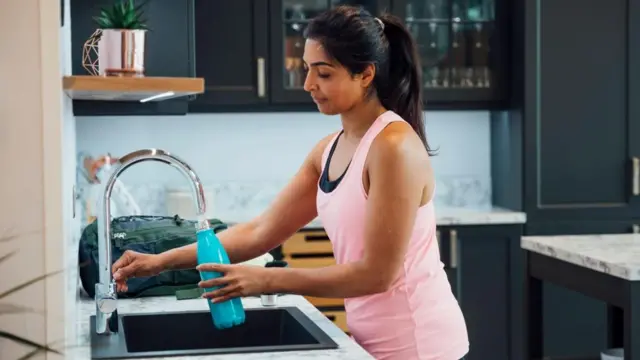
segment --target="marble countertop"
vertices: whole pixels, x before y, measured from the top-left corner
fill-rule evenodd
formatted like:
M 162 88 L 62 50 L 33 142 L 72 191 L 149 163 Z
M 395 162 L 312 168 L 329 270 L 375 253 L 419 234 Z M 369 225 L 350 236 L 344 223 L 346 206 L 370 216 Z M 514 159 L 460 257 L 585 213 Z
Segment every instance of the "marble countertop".
M 640 281 L 640 234 L 609 234 L 595 235 L 565 235 L 543 236 L 526 236 L 521 239 L 521 248 L 551 257 L 600 272 L 632 281 Z
M 167 357 L 161 359 L 174 360 L 203 360 L 207 359 L 226 360 L 261 360 L 276 359 L 281 360 L 306 358 L 311 359 L 342 360 L 357 360 L 374 359 L 369 354 L 339 328 L 328 319 L 302 296 L 292 295 L 279 297 L 277 306 L 295 306 L 299 308 L 338 344 L 339 348 L 330 350 L 294 351 L 262 353 L 251 353 L 201 356 Z M 176 300 L 173 296 L 132 299 L 122 299 L 118 301 L 118 310 L 120 314 L 133 313 L 144 313 L 165 311 L 180 312 L 178 311 L 209 310 L 205 299 Z M 95 313 L 95 306 L 93 301 L 89 299 L 80 299 L 77 307 L 76 328 L 76 342 L 68 342 L 69 347 L 65 352 L 65 359 L 82 360 L 90 359 L 89 317 Z M 243 305 L 247 308 L 261 307 L 260 298 L 243 298 Z
M 439 206 L 436 204 L 435 210 L 437 225 L 443 226 L 450 225 L 483 225 L 518 224 L 526 223 L 526 213 L 494 206 L 472 207 L 457 207 Z
M 463 207 L 439 206 L 436 204 L 435 208 L 437 225 L 441 226 L 458 225 L 485 225 L 516 224 L 522 224 L 526 222 L 526 213 L 493 206 Z M 217 217 L 230 224 L 234 224 L 248 221 L 260 214 L 261 209 L 256 209 L 251 211 L 227 213 L 220 213 Z M 319 218 L 315 218 L 303 228 L 309 229 L 320 228 L 324 226 Z

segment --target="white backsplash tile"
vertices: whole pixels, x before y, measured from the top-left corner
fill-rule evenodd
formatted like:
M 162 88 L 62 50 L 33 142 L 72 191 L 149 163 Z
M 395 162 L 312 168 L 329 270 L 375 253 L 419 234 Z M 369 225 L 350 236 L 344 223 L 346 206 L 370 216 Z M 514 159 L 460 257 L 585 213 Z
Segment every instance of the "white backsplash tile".
M 181 157 L 194 168 L 208 191 L 212 191 L 214 200 L 212 206 L 214 214 L 256 213 L 266 208 L 286 183 L 296 172 L 309 151 L 320 138 L 341 128 L 338 116 L 329 117 L 315 113 L 235 113 L 231 114 L 195 114 L 184 116 L 160 116 L 76 117 L 77 152 L 97 157 L 108 153 L 116 157 L 141 148 L 161 148 Z M 426 112 L 425 119 L 429 143 L 440 152 L 431 160 L 437 176 L 436 202 L 445 206 L 485 206 L 491 202 L 490 155 L 490 125 L 488 111 L 452 111 L 448 112 Z M 120 179 L 146 215 L 167 215 L 166 189 L 183 189 L 190 192 L 187 181 L 176 169 L 158 162 L 147 162 L 132 166 L 122 173 Z M 84 210 L 88 193 L 87 184 L 78 176 L 78 189 L 80 193 L 79 212 Z

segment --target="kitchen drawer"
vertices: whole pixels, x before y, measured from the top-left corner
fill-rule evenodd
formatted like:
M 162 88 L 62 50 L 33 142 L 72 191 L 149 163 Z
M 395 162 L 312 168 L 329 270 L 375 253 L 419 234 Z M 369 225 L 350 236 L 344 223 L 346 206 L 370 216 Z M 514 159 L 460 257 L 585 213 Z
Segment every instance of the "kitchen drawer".
M 332 256 L 320 257 L 313 257 L 293 258 L 285 255 L 284 259 L 291 267 L 304 268 L 315 268 L 324 267 L 328 266 L 335 265 L 335 260 Z
M 282 254 L 286 256 L 293 255 L 324 254 L 333 254 L 333 249 L 331 243 L 326 233 L 321 230 L 313 230 L 311 231 L 299 231 L 283 243 L 281 247 Z
M 346 312 L 344 311 L 323 311 L 323 314 L 330 320 L 336 324 L 339 328 L 348 333 L 348 329 L 346 319 Z
M 335 265 L 335 259 L 329 256 L 325 257 L 292 258 L 285 256 L 284 260 L 288 263 L 290 267 L 301 268 L 317 268 Z M 344 300 L 340 298 L 322 298 L 307 296 L 305 298 L 316 307 L 344 307 Z

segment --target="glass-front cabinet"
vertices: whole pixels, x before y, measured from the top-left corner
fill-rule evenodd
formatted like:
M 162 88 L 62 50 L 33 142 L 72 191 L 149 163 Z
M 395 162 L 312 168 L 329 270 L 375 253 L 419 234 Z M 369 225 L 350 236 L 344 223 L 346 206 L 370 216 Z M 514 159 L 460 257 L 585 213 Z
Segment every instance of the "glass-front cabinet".
M 431 103 L 497 103 L 505 99 L 506 93 L 508 63 L 506 18 L 504 0 L 392 0 L 392 12 L 402 17 L 417 42 L 422 63 L 426 102 L 427 106 Z
M 277 0 L 271 2 L 271 49 L 272 53 L 271 76 L 272 102 L 287 103 L 311 102 L 308 94 L 304 92 L 303 87 L 306 75 L 302 60 L 305 42 L 303 34 L 310 19 L 331 7 L 334 1 L 322 0 Z
M 311 99 L 303 89 L 305 74 L 302 59 L 304 47 L 303 32 L 309 20 L 322 11 L 339 4 L 356 4 L 364 6 L 374 13 L 389 11 L 403 19 L 417 42 L 423 69 L 424 94 L 427 108 L 444 108 L 468 107 L 487 108 L 506 101 L 508 73 L 507 28 L 505 0 L 270 0 L 270 80 L 271 102 L 282 104 L 311 104 Z

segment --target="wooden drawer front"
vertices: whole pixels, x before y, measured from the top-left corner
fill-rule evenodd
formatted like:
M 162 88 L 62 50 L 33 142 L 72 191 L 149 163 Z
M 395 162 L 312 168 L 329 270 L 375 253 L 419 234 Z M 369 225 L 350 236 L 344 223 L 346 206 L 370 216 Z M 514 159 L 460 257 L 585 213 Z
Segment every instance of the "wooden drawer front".
M 300 231 L 287 240 L 282 244 L 281 249 L 283 255 L 308 254 L 332 254 L 333 251 L 331 243 L 328 237 L 324 231 Z
M 348 332 L 348 329 L 346 319 L 346 315 L 345 311 L 324 311 L 323 314 L 333 322 L 341 329 L 345 332 Z
M 291 267 L 304 268 L 317 268 L 335 265 L 335 259 L 332 257 L 319 257 L 297 258 L 292 258 L 285 255 L 284 259 Z
M 330 266 L 335 264 L 335 259 L 331 257 L 303 258 L 296 258 L 284 257 L 284 260 L 288 263 L 290 267 L 303 268 L 316 268 Z M 322 298 L 307 296 L 304 297 L 316 307 L 337 307 L 335 306 L 344 307 L 344 300 L 340 298 Z

